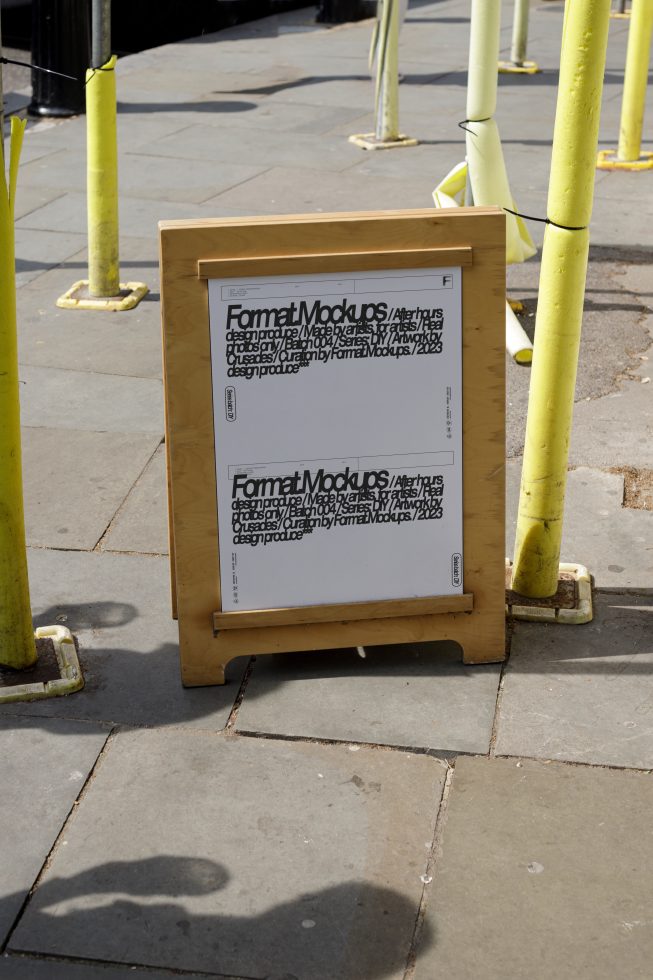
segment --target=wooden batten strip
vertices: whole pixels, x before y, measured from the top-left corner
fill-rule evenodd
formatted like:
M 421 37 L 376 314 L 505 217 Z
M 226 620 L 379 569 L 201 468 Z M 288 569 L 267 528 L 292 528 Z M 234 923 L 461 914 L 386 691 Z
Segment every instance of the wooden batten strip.
M 473 260 L 471 246 L 410 249 L 358 252 L 331 252 L 327 253 L 276 255 L 218 259 L 200 259 L 197 264 L 199 279 L 228 278 L 252 275 L 268 275 L 330 273 L 358 271 L 362 272 L 393 268 L 470 267 Z
M 469 612 L 473 611 L 473 594 L 467 593 L 458 595 L 351 603 L 245 611 L 217 612 L 213 614 L 214 632 L 229 629 L 290 625 L 304 625 L 317 623 L 414 616 L 447 613 Z

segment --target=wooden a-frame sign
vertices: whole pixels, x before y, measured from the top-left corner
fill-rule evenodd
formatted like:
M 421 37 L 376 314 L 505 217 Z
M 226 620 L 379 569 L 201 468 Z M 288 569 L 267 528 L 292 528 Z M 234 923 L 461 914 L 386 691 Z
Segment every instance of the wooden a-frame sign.
M 504 487 L 505 473 L 505 220 L 499 208 L 465 208 L 161 222 L 160 240 L 172 607 L 179 624 L 182 681 L 187 686 L 223 684 L 226 663 L 242 655 L 444 640 L 459 642 L 465 663 L 501 662 L 505 655 Z

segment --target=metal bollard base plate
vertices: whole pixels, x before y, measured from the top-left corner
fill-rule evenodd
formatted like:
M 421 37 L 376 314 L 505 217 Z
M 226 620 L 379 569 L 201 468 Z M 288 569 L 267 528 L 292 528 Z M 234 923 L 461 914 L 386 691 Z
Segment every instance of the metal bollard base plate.
M 377 139 L 373 132 L 368 134 L 356 134 L 349 137 L 348 141 L 361 148 L 367 150 L 381 150 L 406 147 L 410 147 L 418 145 L 418 140 L 399 133 L 396 140 L 391 140 L 385 141 Z
M 653 169 L 653 152 L 647 151 L 641 152 L 638 160 L 630 161 L 623 161 L 618 159 L 616 155 L 618 151 L 609 149 L 599 151 L 597 161 L 597 169 L 608 170 L 614 170 L 643 171 Z
M 535 622 L 546 622 L 573 625 L 581 625 L 592 621 L 593 614 L 591 578 L 586 566 L 575 563 L 559 563 L 559 573 L 558 590 L 552 597 L 541 599 L 532 599 L 514 592 L 510 587 L 512 572 L 512 562 L 506 557 L 506 616 L 516 620 Z
M 527 60 L 520 65 L 516 63 L 508 61 L 498 61 L 498 69 L 499 73 L 532 74 L 540 73 L 541 70 L 536 62 Z
M 148 286 L 143 283 L 135 282 L 119 283 L 120 293 L 109 297 L 94 297 L 89 294 L 89 280 L 82 280 L 73 284 L 56 302 L 57 307 L 65 309 L 99 310 L 113 312 L 118 312 L 133 309 L 149 291 Z
M 0 704 L 49 698 L 70 694 L 83 688 L 84 681 L 78 658 L 74 640 L 70 630 L 62 626 L 49 626 L 36 629 L 35 634 L 36 639 L 48 638 L 52 640 L 59 668 L 60 677 L 43 683 L 19 684 L 0 687 Z

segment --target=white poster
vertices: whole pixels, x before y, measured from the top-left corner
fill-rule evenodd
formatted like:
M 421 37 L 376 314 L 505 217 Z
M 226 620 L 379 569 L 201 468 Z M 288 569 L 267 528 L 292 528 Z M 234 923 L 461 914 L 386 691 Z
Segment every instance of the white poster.
M 346 274 L 302 275 L 209 281 L 209 298 L 222 610 L 233 611 L 455 594 L 462 593 L 461 269 L 391 270 Z

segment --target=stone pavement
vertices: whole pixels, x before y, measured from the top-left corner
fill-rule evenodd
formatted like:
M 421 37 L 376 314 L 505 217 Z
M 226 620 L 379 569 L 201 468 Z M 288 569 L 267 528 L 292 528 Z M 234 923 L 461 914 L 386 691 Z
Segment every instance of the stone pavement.
M 649 978 L 653 959 L 653 595 L 650 472 L 653 468 L 651 371 L 653 174 L 598 173 L 562 558 L 587 564 L 597 583 L 595 620 L 582 628 L 517 623 L 507 665 L 465 667 L 451 643 L 370 649 L 364 661 L 351 651 L 234 660 L 224 688 L 183 690 L 179 682 L 176 627 L 169 606 L 158 290 L 157 221 L 168 218 L 428 206 L 433 185 L 462 157 L 469 5 L 459 0 L 410 5 L 401 41 L 401 125 L 421 142 L 415 149 L 365 155 L 345 139 L 371 126 L 372 86 L 365 67 L 371 23 L 318 28 L 309 9 L 124 58 L 118 70 L 122 274 L 150 285 L 149 297 L 129 314 L 58 311 L 54 300 L 86 271 L 85 119 L 31 124 L 26 135 L 17 206 L 17 263 L 25 488 L 33 613 L 37 625 L 65 622 L 79 638 L 86 688 L 65 699 L 2 707 L 0 721 L 1 804 L 0 977 L 10 980 L 115 980 L 204 976 L 254 980 L 480 980 Z M 528 51 L 544 70 L 534 77 L 500 76 L 498 119 L 516 203 L 527 214 L 544 215 L 562 20 L 562 2 L 534 2 Z M 509 362 L 507 554 L 512 552 L 529 371 Z M 601 129 L 603 147 L 617 140 L 628 22 L 611 21 Z M 526 301 L 524 325 L 533 328 L 539 269 L 539 258 L 508 271 L 509 293 Z

